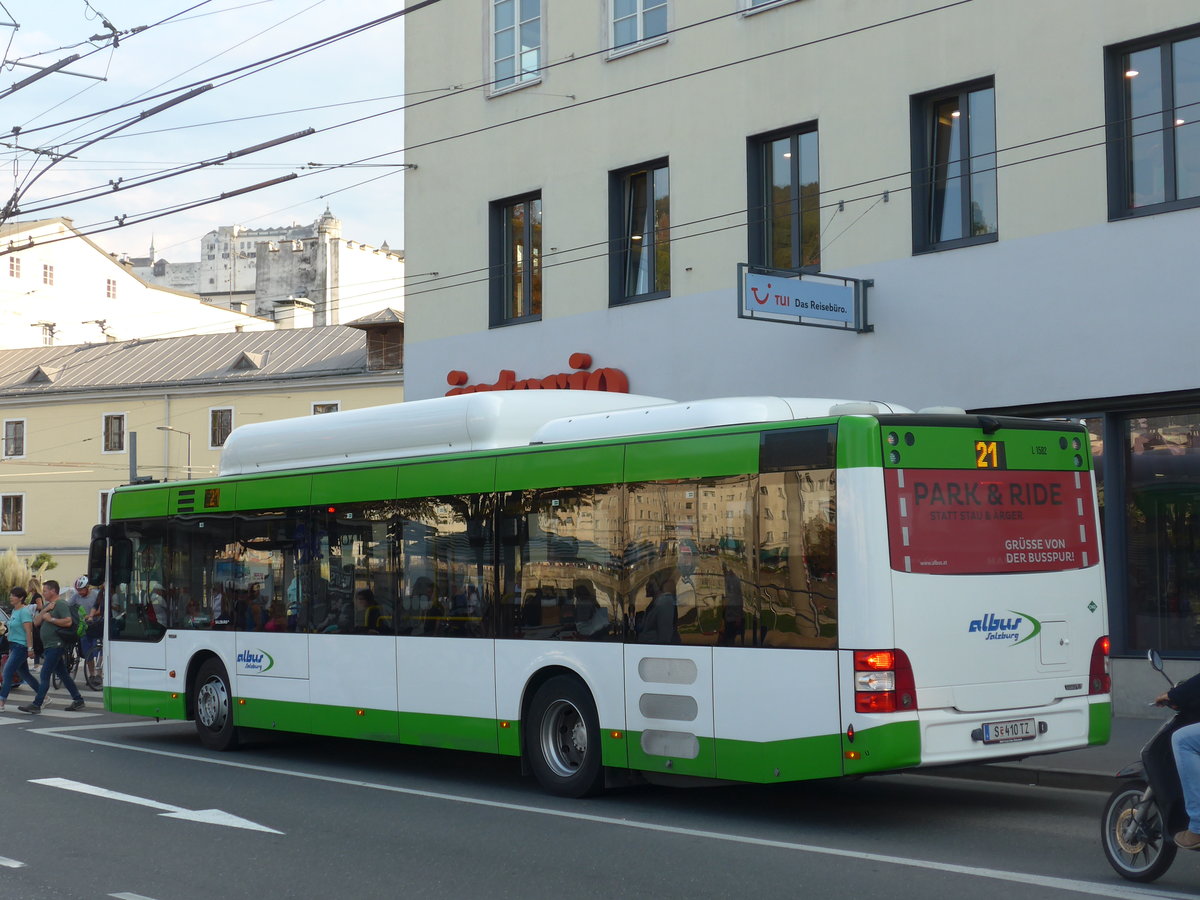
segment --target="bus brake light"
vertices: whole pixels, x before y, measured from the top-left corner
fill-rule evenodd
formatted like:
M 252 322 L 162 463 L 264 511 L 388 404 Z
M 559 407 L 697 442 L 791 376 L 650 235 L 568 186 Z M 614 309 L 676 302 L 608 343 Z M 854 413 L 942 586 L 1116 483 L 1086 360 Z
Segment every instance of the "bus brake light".
M 903 650 L 854 651 L 855 687 L 855 711 L 861 713 L 888 713 L 917 710 L 915 683 L 910 661 Z
M 1094 645 L 1091 657 L 1089 676 L 1089 695 L 1101 695 L 1111 693 L 1111 676 L 1109 670 L 1109 661 L 1110 639 L 1105 635 L 1097 639 Z

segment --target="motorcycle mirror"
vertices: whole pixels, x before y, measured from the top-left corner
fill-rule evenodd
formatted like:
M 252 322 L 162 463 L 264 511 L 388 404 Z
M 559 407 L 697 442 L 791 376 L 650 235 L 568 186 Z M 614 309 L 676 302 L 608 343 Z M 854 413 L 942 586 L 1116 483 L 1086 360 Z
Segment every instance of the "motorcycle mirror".
M 1161 673 L 1164 669 L 1162 658 L 1158 651 L 1154 649 L 1150 649 L 1147 654 L 1148 659 L 1151 663 L 1153 668 Z

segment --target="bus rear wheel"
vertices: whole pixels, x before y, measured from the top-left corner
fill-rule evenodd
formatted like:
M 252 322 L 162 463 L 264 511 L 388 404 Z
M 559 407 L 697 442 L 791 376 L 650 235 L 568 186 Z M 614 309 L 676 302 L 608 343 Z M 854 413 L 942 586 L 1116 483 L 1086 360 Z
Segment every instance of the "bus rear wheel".
M 197 732 L 201 743 L 207 748 L 222 751 L 235 749 L 238 744 L 238 729 L 234 726 L 232 697 L 229 681 L 223 666 L 218 659 L 212 658 L 202 664 L 193 687 L 192 704 Z
M 529 706 L 528 727 L 524 729 L 526 760 L 542 787 L 550 793 L 561 796 L 582 797 L 597 793 L 603 788 L 603 768 L 601 762 L 601 739 L 595 704 L 588 690 L 578 679 L 568 676 L 555 676 L 538 688 Z

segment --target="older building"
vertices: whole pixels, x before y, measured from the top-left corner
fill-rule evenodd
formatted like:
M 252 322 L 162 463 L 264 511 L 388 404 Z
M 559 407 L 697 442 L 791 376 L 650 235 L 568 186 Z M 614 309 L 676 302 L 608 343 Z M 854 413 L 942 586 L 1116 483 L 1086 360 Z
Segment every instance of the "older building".
M 270 318 L 260 318 L 207 304 L 197 295 L 149 284 L 74 228 L 69 218 L 9 223 L 0 227 L 0 247 L 7 251 L 0 257 L 0 347 L 10 348 L 118 341 L 199 333 L 270 330 L 275 326 Z
M 14 548 L 23 557 L 50 552 L 72 578 L 83 570 L 90 528 L 104 517 L 108 492 L 131 479 L 180 480 L 214 473 L 225 437 L 240 424 L 400 402 L 404 398 L 400 353 L 379 353 L 371 348 L 394 342 L 403 318 L 394 312 L 382 322 L 253 333 L 233 333 L 0 351 L 0 416 L 4 427 L 0 460 L 0 549 Z
M 617 371 L 629 391 L 678 399 L 743 394 L 876 397 L 918 407 L 940 404 L 1087 420 L 1107 502 L 1103 511 L 1114 653 L 1132 659 L 1154 646 L 1175 657 L 1200 658 L 1200 490 L 1200 377 L 1191 360 L 1197 320 L 1194 244 L 1200 225 L 1200 12 L 1189 0 L 1134 4 L 1113 0 L 992 0 L 931 6 L 906 0 L 882 5 L 805 0 L 658 0 L 592 5 L 481 0 L 482 28 L 462 28 L 459 7 L 434 4 L 407 35 L 405 84 L 412 90 L 452 84 L 468 88 L 405 112 L 407 160 L 418 165 L 405 184 L 406 252 L 414 273 L 407 286 L 408 394 L 413 400 L 480 385 L 522 388 L 562 370 L 567 359 Z M 1147 687 L 1117 660 L 1118 697 L 1128 708 Z
M 312 309 L 313 325 L 338 324 L 389 307 L 403 309 L 404 254 L 384 245 L 376 247 L 342 237 L 342 223 L 327 210 L 313 224 L 251 229 L 236 225 L 219 227 L 202 238 L 199 262 L 172 263 L 156 257 L 152 246 L 149 257 L 131 260 L 136 272 L 152 282 L 192 290 L 214 304 L 272 318 L 279 305 L 299 300 Z

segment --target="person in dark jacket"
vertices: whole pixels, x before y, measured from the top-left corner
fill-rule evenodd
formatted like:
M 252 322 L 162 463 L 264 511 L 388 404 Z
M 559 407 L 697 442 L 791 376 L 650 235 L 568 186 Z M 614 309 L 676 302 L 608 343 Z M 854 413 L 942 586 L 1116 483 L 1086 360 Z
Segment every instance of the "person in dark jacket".
M 1189 821 L 1188 829 L 1175 834 L 1174 841 L 1177 846 L 1186 850 L 1200 850 L 1200 722 L 1176 730 L 1172 736 L 1172 746 L 1178 772 L 1183 790 Z M 1200 708 L 1200 673 L 1158 696 L 1155 701 L 1157 705 L 1175 708 Z

